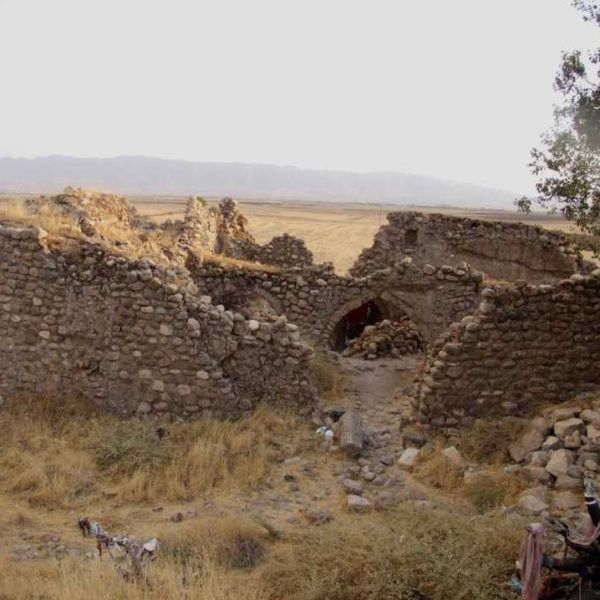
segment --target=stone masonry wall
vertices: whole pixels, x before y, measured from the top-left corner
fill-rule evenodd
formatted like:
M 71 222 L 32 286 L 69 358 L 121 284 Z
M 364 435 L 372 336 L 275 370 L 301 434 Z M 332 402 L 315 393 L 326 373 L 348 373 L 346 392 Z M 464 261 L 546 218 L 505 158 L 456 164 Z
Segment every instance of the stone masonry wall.
M 285 233 L 283 235 L 274 237 L 271 241 L 257 248 L 255 255 L 252 258 L 264 264 L 279 266 L 285 268 L 298 267 L 303 268 L 312 266 L 314 262 L 313 254 L 306 246 L 304 240 Z
M 50 248 L 44 231 L 37 228 L 18 228 L 0 225 L 0 395 L 41 394 L 83 396 L 103 408 L 119 414 L 153 413 L 165 416 L 235 418 L 252 410 L 261 401 L 309 411 L 316 396 L 307 374 L 312 352 L 300 339 L 298 328 L 281 317 L 273 324 L 244 319 L 241 315 L 212 305 L 209 298 L 201 296 L 191 280 L 146 260 L 134 262 L 110 253 L 100 245 L 82 241 L 68 252 Z
M 484 299 L 475 313 L 452 325 L 430 350 L 427 363 L 420 381 L 417 400 L 420 420 L 436 427 L 445 428 L 469 424 L 474 418 L 527 413 L 536 402 L 556 403 L 568 399 L 578 392 L 591 390 L 600 386 L 600 270 L 595 270 L 591 276 L 574 275 L 553 285 L 529 285 L 522 280 L 511 286 L 483 289 Z
M 432 341 L 453 322 L 472 312 L 478 304 L 481 274 L 470 270 L 467 266 L 453 268 L 449 266 L 418 268 L 409 260 L 392 268 L 384 269 L 366 278 L 355 278 L 336 275 L 330 265 L 321 265 L 305 269 L 292 269 L 279 271 L 253 270 L 212 265 L 189 265 L 194 280 L 203 293 L 211 296 L 214 303 L 222 303 L 226 306 L 246 304 L 249 297 L 261 296 L 272 306 L 275 313 L 282 314 L 299 325 L 304 334 L 325 346 L 329 346 L 336 324 L 350 311 L 371 300 L 379 299 L 387 310 L 386 317 L 394 318 L 405 313 L 416 323 L 426 340 Z
M 372 247 L 363 250 L 350 272 L 355 276 L 365 276 L 376 270 L 393 264 L 408 254 L 418 264 L 445 264 L 456 265 L 465 260 L 472 268 L 482 271 L 489 278 L 500 280 L 512 281 L 522 278 L 534 283 L 556 281 L 580 270 L 582 263 L 579 256 L 562 233 L 524 224 L 493 222 L 435 214 L 426 215 L 418 212 L 391 212 L 387 217 L 389 224 L 381 228 L 376 236 Z

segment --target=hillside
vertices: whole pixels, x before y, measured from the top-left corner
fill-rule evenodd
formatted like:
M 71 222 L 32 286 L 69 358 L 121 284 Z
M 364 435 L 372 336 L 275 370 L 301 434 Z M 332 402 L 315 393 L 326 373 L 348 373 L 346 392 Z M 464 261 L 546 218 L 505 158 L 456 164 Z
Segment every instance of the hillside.
M 256 164 L 193 162 L 146 157 L 124 156 L 109 158 L 78 158 L 63 156 L 51 156 L 31 159 L 19 158 L 0 158 L 0 192 L 50 193 L 59 191 L 68 186 L 94 188 L 127 194 L 178 195 L 199 194 L 210 196 L 226 195 L 239 197 L 288 200 L 293 199 L 379 203 L 434 205 L 449 205 L 479 208 L 483 207 L 506 208 L 510 206 L 515 195 L 510 192 L 422 176 L 397 173 L 361 173 L 315 170 Z

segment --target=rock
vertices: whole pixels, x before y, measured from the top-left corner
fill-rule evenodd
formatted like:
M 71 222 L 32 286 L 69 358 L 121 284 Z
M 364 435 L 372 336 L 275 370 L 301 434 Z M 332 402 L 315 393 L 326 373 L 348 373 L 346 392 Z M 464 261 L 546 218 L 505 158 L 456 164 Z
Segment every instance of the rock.
M 571 477 L 566 474 L 560 474 L 557 478 L 555 484 L 555 488 L 560 489 L 571 489 L 569 490 L 581 489 L 581 480 Z
M 182 512 L 175 512 L 171 517 L 171 521 L 175 523 L 178 523 L 184 520 L 184 516 Z
M 593 442 L 596 442 L 600 436 L 600 429 L 596 428 L 596 426 L 592 424 L 591 424 L 587 426 L 586 430 L 586 434 L 589 440 Z
M 554 436 L 548 436 L 542 445 L 542 450 L 547 451 L 557 450 L 562 448 L 563 444 L 559 438 Z
M 421 448 L 425 443 L 425 437 L 423 433 L 416 431 L 402 431 L 402 444 L 404 448 L 411 447 Z
M 536 416 L 531 422 L 531 427 L 536 430 L 540 432 L 545 437 L 552 429 L 552 424 L 545 418 L 540 416 Z
M 583 430 L 583 421 L 578 418 L 573 417 L 566 420 L 557 421 L 554 425 L 554 432 L 557 437 L 562 438 L 570 435 L 576 431 Z
M 363 448 L 363 426 L 360 414 L 354 409 L 349 409 L 340 419 L 340 446 L 345 453 L 351 457 L 355 457 L 359 456 Z
M 518 502 L 519 507 L 534 515 L 538 515 L 545 511 L 549 510 L 549 505 L 535 496 L 531 495 L 525 495 L 520 498 Z
M 552 504 L 554 508 L 560 511 L 567 511 L 579 507 L 581 504 L 581 499 L 571 492 L 568 491 L 555 494 L 552 500 Z
M 568 469 L 572 462 L 572 454 L 569 450 L 563 449 L 552 452 L 549 461 L 545 468 L 547 472 L 557 477 L 561 475 L 566 475 Z
M 565 448 L 570 449 L 578 449 L 581 445 L 581 433 L 576 429 L 573 433 L 564 437 L 564 444 Z
M 522 435 L 520 440 L 509 445 L 509 453 L 512 459 L 516 462 L 522 462 L 531 452 L 540 448 L 544 440 L 543 434 L 537 429 L 532 429 Z
M 401 467 L 410 468 L 414 467 L 420 451 L 418 448 L 410 447 L 405 449 L 398 461 L 398 463 Z
M 347 497 L 347 507 L 350 511 L 359 513 L 371 511 L 372 507 L 372 503 L 367 499 L 361 496 L 353 494 L 349 494 Z
M 548 415 L 549 421 L 554 425 L 558 421 L 564 421 L 574 417 L 581 412 L 578 407 L 571 407 L 569 408 L 562 408 L 551 410 Z
M 393 465 L 394 461 L 394 456 L 392 455 L 385 455 L 380 458 L 380 462 L 385 466 L 389 466 Z
M 522 472 L 526 479 L 537 482 L 545 484 L 549 484 L 551 481 L 551 475 L 545 468 L 541 467 L 530 466 L 526 466 L 522 468 Z
M 458 468 L 462 468 L 464 465 L 464 461 L 459 451 L 453 446 L 444 449 L 441 453 L 444 457 L 453 467 Z
M 531 459 L 530 466 L 545 467 L 549 460 L 550 456 L 548 452 L 544 451 L 537 451 L 532 453 Z
M 584 422 L 584 423 L 593 425 L 596 424 L 600 429 L 600 411 L 587 409 L 581 412 L 580 417 Z

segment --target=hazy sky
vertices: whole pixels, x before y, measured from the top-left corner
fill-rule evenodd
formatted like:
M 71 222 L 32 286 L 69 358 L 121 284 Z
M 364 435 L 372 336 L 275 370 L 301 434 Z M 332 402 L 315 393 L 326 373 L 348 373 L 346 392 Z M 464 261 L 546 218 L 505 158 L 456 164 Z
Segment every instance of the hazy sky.
M 360 171 L 387 170 L 425 174 L 500 187 L 519 193 L 532 191 L 533 181 L 526 166 L 531 148 L 552 119 L 552 81 L 563 49 L 598 46 L 598 29 L 584 22 L 566 0 L 0 0 L 0 155 L 21 156 L 64 154 L 79 156 L 147 155 L 195 160 L 257 162 Z

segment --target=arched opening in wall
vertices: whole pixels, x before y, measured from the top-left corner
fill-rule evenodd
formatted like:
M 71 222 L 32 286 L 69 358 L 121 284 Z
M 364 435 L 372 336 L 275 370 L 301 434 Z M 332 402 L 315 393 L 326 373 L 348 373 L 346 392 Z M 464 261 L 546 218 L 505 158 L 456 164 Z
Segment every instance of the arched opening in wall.
M 381 298 L 374 298 L 346 311 L 335 324 L 330 339 L 330 345 L 333 350 L 343 352 L 347 356 L 361 356 L 367 358 L 373 358 L 379 356 L 401 356 L 411 354 L 419 354 L 425 350 L 425 342 L 417 326 L 400 306 L 387 302 Z

